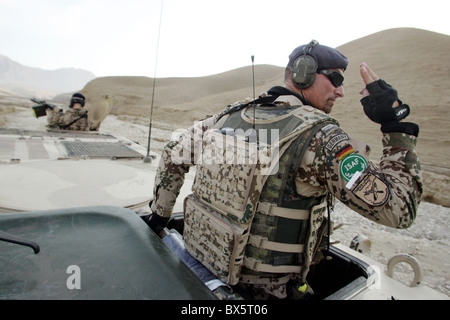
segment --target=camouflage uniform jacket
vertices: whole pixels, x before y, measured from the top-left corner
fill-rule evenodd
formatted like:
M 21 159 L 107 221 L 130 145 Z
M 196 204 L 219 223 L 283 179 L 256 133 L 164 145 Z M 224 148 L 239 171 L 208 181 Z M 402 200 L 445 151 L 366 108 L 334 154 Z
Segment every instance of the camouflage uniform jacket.
M 321 197 L 330 193 L 353 210 L 373 221 L 395 228 L 407 228 L 413 223 L 422 194 L 422 184 L 419 161 L 415 151 L 416 137 L 400 133 L 383 134 L 383 154 L 379 167 L 369 159 L 370 148 L 365 144 L 353 139 L 336 124 L 329 124 L 321 129 L 312 139 L 300 162 L 298 173 L 295 179 L 296 192 L 303 197 Z M 199 122 L 181 134 L 178 139 L 170 142 L 163 151 L 156 177 L 154 189 L 154 199 L 151 209 L 162 216 L 169 217 L 183 183 L 185 174 L 196 161 L 194 149 L 201 148 L 201 134 L 213 127 L 228 109 Z M 276 100 L 279 110 L 273 112 L 277 115 L 292 106 L 302 105 L 301 101 L 296 96 L 281 96 Z M 286 289 L 275 285 L 270 291 L 278 291 L 278 297 L 284 297 Z M 256 117 L 260 119 L 271 118 L 270 114 L 257 109 Z M 228 107 L 229 108 L 245 102 L 241 101 Z M 315 112 L 322 112 L 316 109 Z
M 317 133 L 301 161 L 298 175 L 296 179 L 297 192 L 304 196 L 319 196 L 330 192 L 343 203 L 358 213 L 375 222 L 394 228 L 408 228 L 415 218 L 422 193 L 422 182 L 419 159 L 415 150 L 417 138 L 403 133 L 387 133 L 382 135 L 383 153 L 379 166 L 369 159 L 370 147 L 352 138 L 339 127 L 335 125 L 329 125 Z M 184 182 L 184 176 L 196 162 L 194 151 L 201 146 L 201 139 L 194 139 L 215 124 L 228 109 L 243 102 L 243 100 L 227 107 L 224 111 L 196 123 L 179 135 L 178 139 L 170 141 L 163 150 L 155 180 L 152 208 L 153 211 L 164 217 L 170 217 L 177 197 Z M 280 96 L 279 103 L 289 105 L 300 105 L 301 101 L 293 96 Z M 352 172 L 363 171 L 357 180 L 351 179 Z M 173 157 L 176 152 L 180 157 Z M 186 145 L 190 146 L 186 151 Z M 190 143 L 186 144 L 187 139 Z
M 84 108 L 78 109 L 71 108 L 67 110 L 63 113 L 56 109 L 49 110 L 47 118 L 48 123 L 49 127 L 56 127 L 60 129 L 69 130 L 85 131 L 90 129 L 89 128 L 87 116 L 87 112 Z

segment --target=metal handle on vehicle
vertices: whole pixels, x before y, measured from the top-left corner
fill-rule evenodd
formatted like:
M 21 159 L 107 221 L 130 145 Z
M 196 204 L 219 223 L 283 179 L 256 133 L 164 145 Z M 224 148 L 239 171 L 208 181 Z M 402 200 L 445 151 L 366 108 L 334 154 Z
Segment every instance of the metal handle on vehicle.
M 0 230 L 0 241 L 3 241 L 20 245 L 27 246 L 33 249 L 33 250 L 35 254 L 39 253 L 40 249 L 39 245 L 35 242 L 23 239 Z
M 403 262 L 407 263 L 413 268 L 414 274 L 414 278 L 410 284 L 410 287 L 414 287 L 420 284 L 420 283 L 423 279 L 423 269 L 419 261 L 414 257 L 408 254 L 398 254 L 396 255 L 395 255 L 391 258 L 390 259 L 387 264 L 387 275 L 392 278 L 394 273 L 394 269 L 397 264 Z

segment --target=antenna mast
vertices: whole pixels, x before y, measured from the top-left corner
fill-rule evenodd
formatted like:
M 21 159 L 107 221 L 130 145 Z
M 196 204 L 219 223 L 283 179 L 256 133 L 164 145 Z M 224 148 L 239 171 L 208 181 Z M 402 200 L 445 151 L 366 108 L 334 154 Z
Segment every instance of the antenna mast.
M 148 143 L 147 148 L 147 152 L 146 156 L 143 160 L 144 163 L 150 163 L 151 161 L 151 157 L 149 156 L 150 150 L 151 135 L 152 123 L 153 112 L 154 100 L 155 90 L 156 78 L 156 74 L 158 57 L 159 45 L 161 26 L 163 7 L 164 0 L 161 0 L 160 20 L 159 23 L 158 34 L 156 52 L 155 64 L 153 82 L 152 96 L 151 105 L 150 119 L 149 126 Z
M 254 63 L 254 55 L 251 56 L 252 64 L 252 74 L 253 96 L 253 130 L 255 130 L 255 113 L 256 109 L 255 98 L 256 100 L 255 93 L 255 80 Z

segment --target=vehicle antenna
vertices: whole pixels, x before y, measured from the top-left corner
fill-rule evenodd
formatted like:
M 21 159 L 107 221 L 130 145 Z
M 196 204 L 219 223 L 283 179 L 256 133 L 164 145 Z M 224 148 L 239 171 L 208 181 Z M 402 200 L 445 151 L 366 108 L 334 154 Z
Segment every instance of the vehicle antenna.
M 154 71 L 153 84 L 152 94 L 151 107 L 150 115 L 149 130 L 148 139 L 147 152 L 146 156 L 143 160 L 144 163 L 150 163 L 151 161 L 151 157 L 149 156 L 150 152 L 151 133 L 152 125 L 152 118 L 153 114 L 154 98 L 155 93 L 156 75 L 158 57 L 159 45 L 161 26 L 163 7 L 164 0 L 161 0 L 161 4 L 160 17 L 157 41 L 156 54 Z
M 255 80 L 254 63 L 254 55 L 251 56 L 252 64 L 252 78 L 253 92 L 253 129 L 255 132 L 255 113 L 256 109 L 255 98 L 256 100 L 255 93 Z

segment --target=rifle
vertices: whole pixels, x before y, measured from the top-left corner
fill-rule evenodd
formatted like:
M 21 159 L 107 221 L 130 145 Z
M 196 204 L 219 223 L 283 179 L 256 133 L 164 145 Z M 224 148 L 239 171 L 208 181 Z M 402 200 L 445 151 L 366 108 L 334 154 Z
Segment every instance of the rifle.
M 44 100 L 39 100 L 35 98 L 33 98 L 29 99 L 33 102 L 39 104 L 35 106 L 32 106 L 32 108 L 37 119 L 38 118 L 42 116 L 46 116 L 46 109 L 54 109 L 56 106 L 52 104 L 48 103 Z

